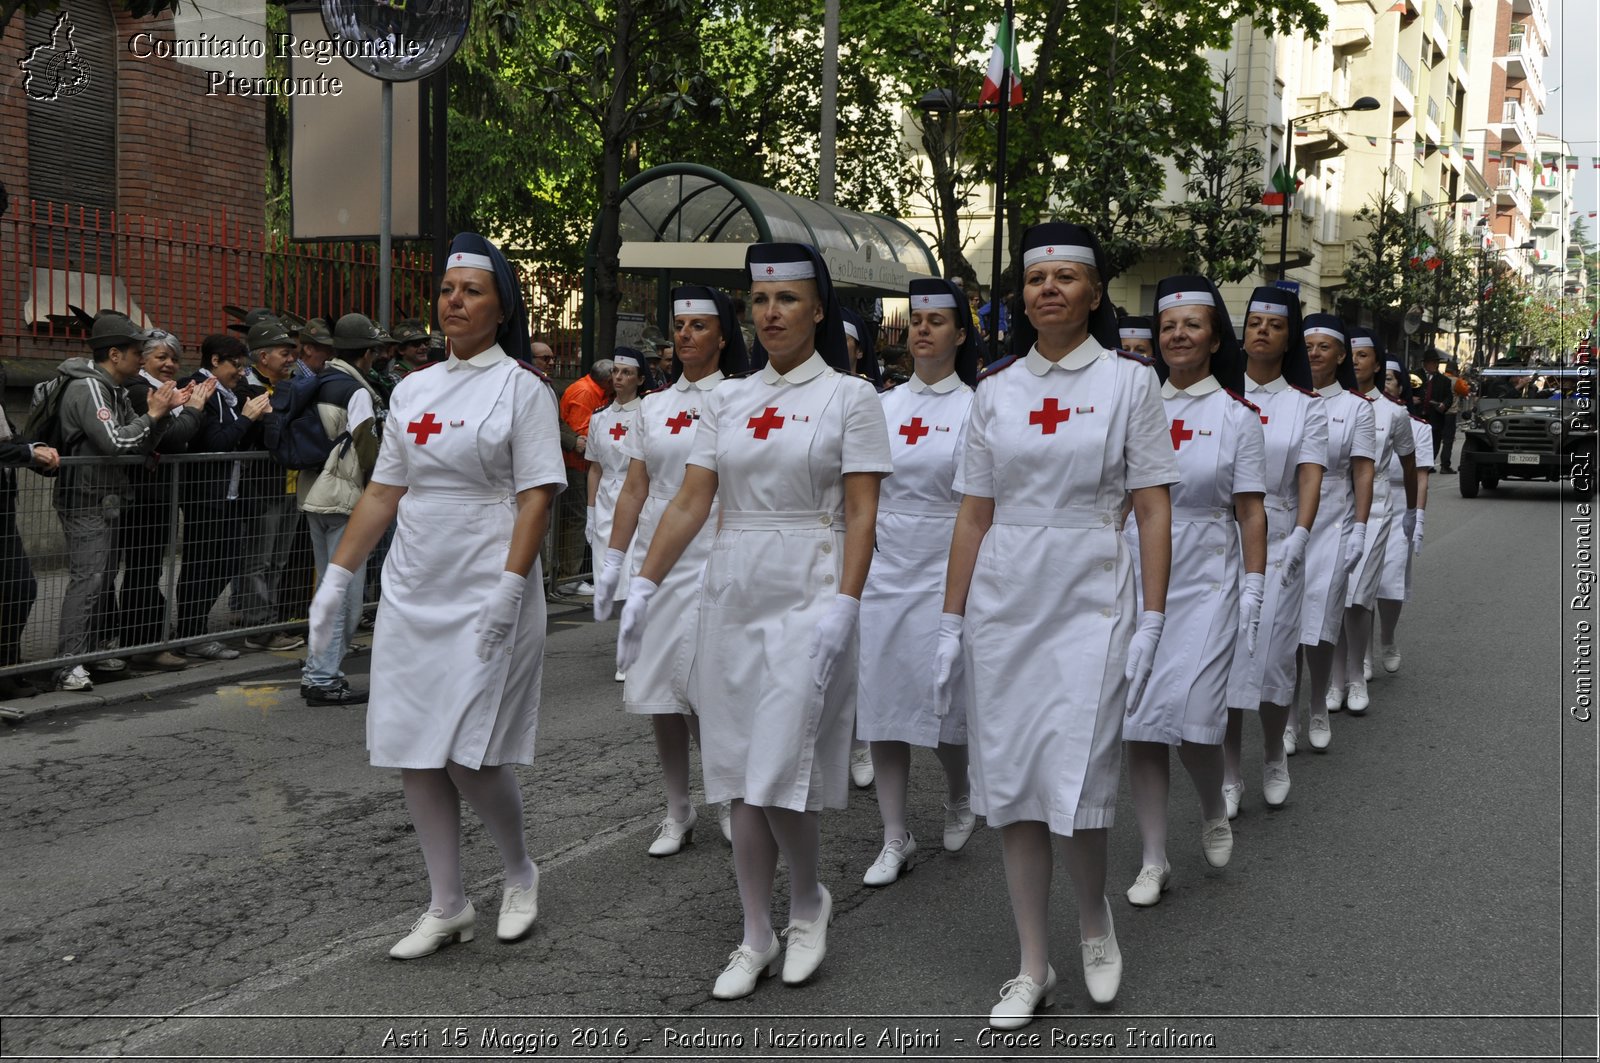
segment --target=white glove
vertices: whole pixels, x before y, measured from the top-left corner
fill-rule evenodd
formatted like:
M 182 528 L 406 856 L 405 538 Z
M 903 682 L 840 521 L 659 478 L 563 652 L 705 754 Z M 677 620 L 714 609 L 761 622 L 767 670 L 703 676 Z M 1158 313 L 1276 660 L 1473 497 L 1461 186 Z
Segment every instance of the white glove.
M 1409 540 L 1413 537 L 1413 533 L 1418 517 L 1419 510 L 1413 508 L 1408 508 L 1405 512 L 1402 523 L 1403 537 Z
M 1137 705 L 1153 668 L 1154 656 L 1165 622 L 1165 613 L 1144 610 L 1140 615 L 1138 627 L 1129 645 L 1125 674 L 1129 684 L 1125 707 L 1130 711 Z
M 586 509 L 586 520 L 584 534 L 585 541 L 593 547 L 596 524 L 596 506 L 588 506 Z
M 1425 519 L 1425 510 L 1417 509 L 1415 517 L 1415 524 L 1411 536 L 1412 551 L 1414 556 L 1420 556 L 1423 548 Z
M 617 671 L 626 673 L 638 658 L 647 619 L 649 602 L 658 589 L 659 585 L 642 577 L 636 577 L 631 582 L 629 596 L 622 612 L 618 638 L 617 659 Z
M 828 613 L 819 621 L 812 638 L 809 657 L 815 661 L 814 680 L 819 688 L 825 688 L 833 676 L 836 664 L 856 634 L 859 618 L 860 600 L 841 593 L 837 595 Z
M 1281 585 L 1287 586 L 1297 579 L 1303 566 L 1309 535 L 1309 530 L 1297 526 L 1286 539 Z
M 308 658 L 317 658 L 326 652 L 333 634 L 343 622 L 342 613 L 346 592 L 354 576 L 353 571 L 330 563 L 319 580 L 309 611 L 309 625 L 307 645 Z
M 1240 622 L 1239 633 L 1244 640 L 1248 655 L 1254 656 L 1256 651 L 1258 632 L 1264 596 L 1264 574 L 1251 572 L 1244 575 L 1241 588 L 1240 601 Z
M 596 622 L 606 621 L 609 617 L 614 603 L 615 593 L 619 587 L 625 555 L 624 551 L 608 548 L 605 553 L 603 566 L 594 584 L 593 613 Z
M 948 715 L 951 705 L 954 680 L 960 668 L 964 619 L 961 614 L 941 613 L 935 661 L 935 715 L 941 719 Z
M 476 650 L 479 661 L 488 662 L 503 650 L 509 650 L 506 641 L 520 613 L 523 597 L 528 581 L 526 576 L 509 571 L 503 571 L 497 584 L 481 607 L 474 628 L 474 633 L 478 636 Z
M 1352 526 L 1351 533 L 1345 544 L 1344 563 L 1347 575 L 1354 573 L 1360 564 L 1365 544 L 1367 527 L 1365 523 L 1356 523 Z

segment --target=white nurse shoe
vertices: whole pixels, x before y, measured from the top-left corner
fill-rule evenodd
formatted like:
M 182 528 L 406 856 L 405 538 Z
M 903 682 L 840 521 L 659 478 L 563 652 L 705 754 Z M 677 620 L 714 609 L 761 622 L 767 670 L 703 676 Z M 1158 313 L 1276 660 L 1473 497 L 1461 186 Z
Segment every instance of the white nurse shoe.
M 697 813 L 691 805 L 689 817 L 681 822 L 673 819 L 669 814 L 662 821 L 658 828 L 656 836 L 649 847 L 648 854 L 654 857 L 670 856 L 679 853 L 685 845 L 691 843 L 693 832 L 697 822 Z
M 875 861 L 863 876 L 863 883 L 868 886 L 879 887 L 894 883 L 906 867 L 910 857 L 916 850 L 916 845 L 913 835 L 908 831 L 904 839 L 896 839 L 886 844 Z

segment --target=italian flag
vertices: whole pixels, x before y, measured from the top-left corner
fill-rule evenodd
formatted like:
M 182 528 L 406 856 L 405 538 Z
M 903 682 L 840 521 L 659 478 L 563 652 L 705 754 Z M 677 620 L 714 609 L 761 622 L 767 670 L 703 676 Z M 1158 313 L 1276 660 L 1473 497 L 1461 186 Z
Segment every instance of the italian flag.
M 995 43 L 990 56 L 979 100 L 979 105 L 998 104 L 1000 100 L 1001 83 L 1009 72 L 1010 97 L 1008 106 L 1019 106 L 1023 101 L 1023 93 L 1018 66 L 1016 46 L 1013 30 L 1009 19 L 1003 19 L 998 29 Z

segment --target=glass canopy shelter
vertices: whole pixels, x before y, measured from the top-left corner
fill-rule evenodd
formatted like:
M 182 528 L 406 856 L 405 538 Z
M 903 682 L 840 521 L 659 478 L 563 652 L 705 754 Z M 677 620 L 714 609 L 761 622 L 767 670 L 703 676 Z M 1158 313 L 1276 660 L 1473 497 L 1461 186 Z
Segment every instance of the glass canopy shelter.
M 656 304 L 649 316 L 664 333 L 670 333 L 670 290 L 680 283 L 699 283 L 737 291 L 749 287 L 743 259 L 749 243 L 776 241 L 810 243 L 821 252 L 842 300 L 849 304 L 881 297 L 903 296 L 912 277 L 939 276 L 936 260 L 917 233 L 896 218 L 836 208 L 734 179 L 714 169 L 691 163 L 673 163 L 646 170 L 622 186 L 620 267 L 623 273 L 656 277 Z M 585 262 L 583 364 L 592 364 L 598 229 L 592 230 Z

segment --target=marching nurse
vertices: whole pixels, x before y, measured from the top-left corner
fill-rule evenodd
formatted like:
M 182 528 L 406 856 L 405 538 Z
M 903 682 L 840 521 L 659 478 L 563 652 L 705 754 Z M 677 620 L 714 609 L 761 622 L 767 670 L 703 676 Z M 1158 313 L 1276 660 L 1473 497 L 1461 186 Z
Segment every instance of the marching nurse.
M 1381 664 L 1386 673 L 1396 673 L 1400 668 L 1401 656 L 1396 643 L 1396 631 L 1403 604 L 1409 599 L 1414 560 L 1422 551 L 1429 480 L 1435 459 L 1432 428 L 1425 419 L 1410 413 L 1412 392 L 1409 376 L 1397 361 L 1388 360 L 1385 373 L 1385 393 L 1407 409 L 1415 442 L 1416 500 L 1413 527 L 1408 537 L 1403 522 L 1391 523 L 1389 544 L 1378 589 L 1378 614 Z M 1391 499 L 1397 489 L 1403 490 L 1405 471 L 1402 459 L 1396 454 L 1387 466 Z
M 703 408 L 682 486 L 666 508 L 621 617 L 617 665 L 625 672 L 638 655 L 655 593 L 720 501 L 722 512 L 702 585 L 692 700 L 702 719 L 702 763 L 707 801 L 731 800 L 734 858 L 745 932 L 712 990 L 717 999 L 741 998 L 780 966 L 780 949 L 769 915 L 777 857 L 786 862 L 791 889 L 783 981 L 799 985 L 816 971 L 826 952 L 832 898 L 819 879 L 820 811 L 847 805 L 849 756 L 855 713 L 860 598 L 872 559 L 880 477 L 892 471 L 883 410 L 871 385 L 849 375 L 839 304 L 819 252 L 804 244 L 757 244 L 747 251 L 753 320 L 767 363 L 757 374 L 716 388 Z
M 1244 345 L 1246 360 L 1245 396 L 1260 409 L 1266 452 L 1267 567 L 1259 630 L 1254 651 L 1247 645 L 1237 645 L 1227 681 L 1228 733 L 1224 743 L 1225 773 L 1224 794 L 1230 819 L 1236 815 L 1244 789 L 1241 772 L 1242 734 L 1246 711 L 1259 713 L 1263 754 L 1263 797 L 1270 808 L 1284 804 L 1290 787 L 1286 756 L 1294 751 L 1294 736 L 1286 727 L 1295 696 L 1307 543 L 1317 518 L 1329 429 L 1320 398 L 1313 390 L 1298 297 L 1272 285 L 1255 288 L 1247 305 Z
M 474 936 L 475 911 L 464 890 L 459 848 L 460 804 L 463 797 L 483 821 L 500 854 L 506 875 L 496 934 L 505 942 L 529 933 L 537 916 L 538 872 L 525 845 L 521 793 L 514 766 L 533 762 L 546 620 L 537 555 L 554 497 L 565 485 L 555 400 L 539 376 L 517 364 L 531 355 L 523 302 L 513 273 L 499 250 L 478 234 L 462 233 L 452 244 L 439 292 L 438 315 L 453 347 L 448 362 L 406 375 L 393 392 L 389 424 L 372 478 L 354 511 L 311 605 L 311 653 L 331 638 L 346 587 L 393 520 L 399 523 L 384 565 L 383 591 L 374 633 L 367 743 L 373 766 L 400 769 L 402 788 L 428 871 L 431 905 L 389 955 L 413 959 Z
M 1154 323 L 1151 318 L 1139 316 L 1125 316 L 1118 321 L 1118 334 L 1121 348 L 1128 351 L 1153 359 L 1155 354 Z
M 586 487 L 586 538 L 597 552 L 610 541 L 614 512 L 630 463 L 624 444 L 635 423 L 647 377 L 642 356 L 632 348 L 620 347 L 613 354 L 611 380 L 614 392 L 613 402 L 592 414 L 584 456 L 588 464 Z M 626 598 L 626 584 L 620 588 L 620 596 Z M 620 672 L 614 677 L 620 682 L 626 677 Z
M 962 683 L 971 702 L 968 730 L 973 811 L 1000 828 L 1006 875 L 1021 952 L 1019 973 L 1004 985 L 990 1023 L 1006 1029 L 1024 1026 L 1053 991 L 1056 975 L 1048 961 L 1048 909 L 1055 835 L 1062 839 L 1077 898 L 1084 977 L 1094 1001 L 1113 1000 L 1123 971 L 1106 892 L 1106 835 L 1115 815 L 1123 714 L 1139 700 L 1163 626 L 1170 553 L 1170 485 L 1177 480 L 1176 461 L 1154 371 L 1143 358 L 1111 350 L 1118 340 L 1115 318 L 1104 291 L 1104 258 L 1092 233 L 1076 224 L 1048 223 L 1031 227 L 1023 234 L 1023 317 L 1013 324 L 1014 360 L 981 380 L 969 416 L 967 442 L 954 490 L 963 496 L 952 541 L 937 663 L 940 698 Z M 1136 608 L 1132 562 L 1117 526 L 1129 493 L 1140 530 L 1143 613 Z
M 933 748 L 945 771 L 944 849 L 957 852 L 964 846 L 976 823 L 968 799 L 965 691 L 940 713 L 930 667 L 937 650 L 949 545 L 959 501 L 952 488 L 977 375 L 979 342 L 960 289 L 946 279 L 911 281 L 908 344 L 915 370 L 907 384 L 881 394 L 895 471 L 882 484 L 878 513 L 876 555 L 862 598 L 857 738 L 870 742 L 884 845 L 862 880 L 871 887 L 894 883 L 917 846 L 905 813 L 912 745 Z
M 1376 421 L 1371 401 L 1355 391 L 1356 379 L 1349 353 L 1346 325 L 1335 315 L 1318 313 L 1306 316 L 1302 327 L 1315 390 L 1322 397 L 1328 428 L 1325 468 L 1315 520 L 1306 549 L 1300 635 L 1311 692 L 1308 737 L 1313 750 L 1325 751 L 1331 743 L 1331 731 L 1324 691 L 1328 689 L 1336 646 L 1343 624 L 1346 589 L 1351 574 L 1361 561 L 1373 496 L 1374 459 L 1377 453 Z
M 1234 846 L 1223 796 L 1224 768 L 1222 744 L 1227 728 L 1226 687 L 1237 644 L 1252 652 L 1257 648 L 1266 561 L 1264 440 L 1259 410 L 1242 397 L 1244 361 L 1220 295 L 1206 277 L 1176 276 L 1157 285 L 1156 365 L 1180 477 L 1171 491 L 1171 571 L 1166 598 L 1166 621 L 1143 695 L 1123 721 L 1131 792 L 1143 844 L 1142 866 L 1126 896 L 1136 906 L 1156 905 L 1169 884 L 1171 870 L 1166 855 L 1170 782 L 1169 747 L 1175 747 L 1199 794 L 1202 819 L 1201 845 L 1208 864 L 1226 866 Z M 1130 520 L 1124 530 L 1138 588 L 1140 527 Z
M 667 506 L 682 484 L 699 422 L 713 390 L 747 367 L 748 355 L 730 299 L 721 291 L 700 286 L 683 286 L 672 293 L 674 350 L 682 372 L 672 385 L 643 398 L 634 427 L 620 441 L 629 469 L 618 499 L 594 599 L 596 621 L 608 618 L 620 583 L 642 565 Z M 667 812 L 648 850 L 653 857 L 678 854 L 691 839 L 698 818 L 690 796 L 690 740 L 699 741 L 700 721 L 690 694 L 690 677 L 696 665 L 697 627 L 703 573 L 719 521 L 715 501 L 706 522 L 659 584 L 651 602 L 651 620 L 640 644 L 638 658 L 628 670 L 622 696 L 627 712 L 650 716 L 667 796 Z M 719 802 L 718 817 L 725 837 L 731 835 L 728 802 Z

